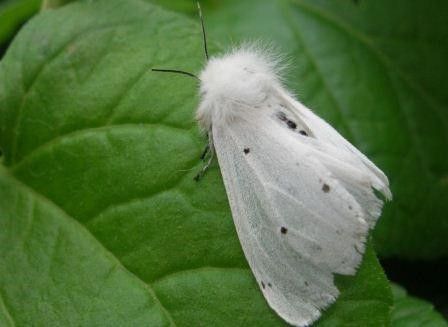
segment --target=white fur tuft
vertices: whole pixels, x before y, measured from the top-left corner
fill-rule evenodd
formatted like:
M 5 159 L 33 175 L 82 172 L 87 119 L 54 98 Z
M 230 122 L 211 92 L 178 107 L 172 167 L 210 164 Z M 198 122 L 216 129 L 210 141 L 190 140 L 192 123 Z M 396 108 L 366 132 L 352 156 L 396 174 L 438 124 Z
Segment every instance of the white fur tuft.
M 256 110 L 266 99 L 273 87 L 277 87 L 281 85 L 279 73 L 282 69 L 281 64 L 283 60 L 267 47 L 263 47 L 253 44 L 247 44 L 236 48 L 223 56 L 211 58 L 200 74 L 200 91 L 201 101 L 196 116 L 201 128 L 206 131 L 211 130 L 211 123 L 225 123 L 239 117 L 240 110 Z

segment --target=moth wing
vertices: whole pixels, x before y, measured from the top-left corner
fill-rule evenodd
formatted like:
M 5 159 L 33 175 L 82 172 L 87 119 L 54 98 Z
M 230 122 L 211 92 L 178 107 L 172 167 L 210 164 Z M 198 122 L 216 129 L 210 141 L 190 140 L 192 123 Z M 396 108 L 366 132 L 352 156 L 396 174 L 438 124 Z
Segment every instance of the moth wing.
M 324 143 L 331 145 L 336 149 L 344 151 L 348 151 L 352 158 L 358 161 L 363 170 L 369 174 L 373 187 L 382 193 L 389 200 L 393 197 L 389 189 L 389 182 L 387 176 L 361 152 L 341 135 L 329 124 L 324 120 L 315 114 L 309 109 L 301 103 L 296 100 L 282 88 L 278 87 L 273 89 L 274 93 L 278 96 L 279 101 L 292 113 L 305 124 L 306 128 L 313 131 L 315 137 Z
M 298 122 L 297 130 L 288 129 L 283 119 L 278 119 L 278 111 L 282 109 L 277 98 L 271 103 L 267 102 L 265 107 L 254 110 L 247 109 L 243 117 L 230 123 L 215 124 L 212 129 L 213 141 L 230 204 L 237 232 L 246 257 L 256 279 L 268 303 L 283 319 L 296 326 L 305 326 L 320 317 L 320 311 L 334 301 L 339 293 L 333 282 L 333 273 L 353 275 L 361 261 L 369 226 L 366 210 L 353 194 L 347 190 L 347 185 L 361 194 L 372 192 L 374 204 L 368 204 L 380 213 L 382 203 L 374 196 L 365 171 L 352 164 L 350 152 L 333 156 L 324 152 L 329 145 L 313 137 L 306 137 L 296 131 L 302 128 L 310 128 Z M 347 164 L 343 157 L 348 155 Z
M 303 125 L 303 129 L 307 130 L 316 141 L 314 145 L 317 151 L 316 153 L 327 166 L 337 175 L 344 186 L 356 199 L 360 203 L 363 208 L 366 220 L 371 228 L 374 226 L 381 213 L 382 202 L 378 200 L 370 188 L 377 190 L 389 201 L 392 197 L 389 187 L 389 182 L 386 175 L 361 152 L 342 136 L 330 125 L 305 106 L 293 98 L 284 90 L 280 88 L 273 88 L 273 93 L 276 94 L 278 101 L 299 123 Z M 349 174 L 354 173 L 346 169 L 346 163 L 356 168 L 360 174 L 354 179 Z M 365 188 L 359 189 L 359 184 L 367 185 L 368 189 Z

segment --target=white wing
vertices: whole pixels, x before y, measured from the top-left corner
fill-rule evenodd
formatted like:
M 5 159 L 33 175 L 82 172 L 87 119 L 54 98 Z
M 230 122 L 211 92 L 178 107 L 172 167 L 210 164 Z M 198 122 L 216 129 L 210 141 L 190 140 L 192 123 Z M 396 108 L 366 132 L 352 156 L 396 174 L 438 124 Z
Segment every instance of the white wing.
M 297 101 L 281 88 L 274 88 L 273 91 L 279 97 L 279 102 L 287 108 L 290 112 L 307 126 L 309 130 L 313 131 L 315 137 L 319 140 L 323 142 L 334 146 L 338 151 L 343 150 L 347 151 L 352 155 L 352 159 L 369 175 L 372 183 L 372 186 L 379 191 L 389 200 L 393 197 L 389 189 L 389 183 L 386 175 L 362 153 L 343 137 L 330 125 L 323 120 L 302 104 Z
M 382 203 L 373 192 L 372 187 L 389 194 L 385 175 L 328 125 L 288 96 L 277 95 L 271 99 L 267 99 L 263 108 L 245 108 L 244 117 L 229 123 L 216 124 L 212 126 L 213 142 L 219 162 L 237 231 L 248 262 L 269 305 L 286 321 L 297 326 L 305 326 L 320 317 L 320 311 L 334 301 L 339 293 L 333 282 L 333 273 L 353 275 L 360 264 L 368 231 L 380 214 Z

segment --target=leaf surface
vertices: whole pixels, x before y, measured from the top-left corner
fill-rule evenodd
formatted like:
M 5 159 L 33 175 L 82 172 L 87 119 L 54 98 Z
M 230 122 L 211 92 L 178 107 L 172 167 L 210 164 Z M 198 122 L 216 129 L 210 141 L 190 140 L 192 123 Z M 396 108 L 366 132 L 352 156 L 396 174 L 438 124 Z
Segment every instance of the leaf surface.
M 394 327 L 418 327 L 422 326 L 433 327 L 444 327 L 448 326 L 447 321 L 436 311 L 430 303 L 415 297 L 408 295 L 405 289 L 398 285 L 392 284 L 392 290 L 394 297 L 394 305 L 391 317 L 391 325 Z

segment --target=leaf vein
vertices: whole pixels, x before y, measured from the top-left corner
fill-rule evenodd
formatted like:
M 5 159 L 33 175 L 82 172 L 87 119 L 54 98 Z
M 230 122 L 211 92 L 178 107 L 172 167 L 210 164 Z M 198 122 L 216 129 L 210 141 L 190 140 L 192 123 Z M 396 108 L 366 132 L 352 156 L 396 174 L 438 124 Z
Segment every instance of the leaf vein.
M 93 31 L 104 30 L 111 28 L 117 28 L 117 23 L 112 24 L 107 24 L 100 26 L 89 26 L 85 29 L 76 34 L 67 41 L 40 65 L 34 75 L 30 77 L 29 82 L 24 87 L 22 99 L 20 104 L 17 110 L 17 113 L 13 125 L 14 137 L 12 141 L 11 158 L 11 162 L 14 164 L 17 154 L 18 140 L 20 133 L 20 126 L 22 118 L 24 106 L 29 95 L 33 89 L 39 77 L 49 65 L 53 62 L 69 47 L 71 43 L 75 42 L 84 37 L 89 33 Z M 119 24 L 122 26 L 130 25 L 136 22 L 126 22 Z
M 375 54 L 382 63 L 389 68 L 395 71 L 400 78 L 412 89 L 414 89 L 429 106 L 439 117 L 444 125 L 446 133 L 445 136 L 448 141 L 448 118 L 443 113 L 436 103 L 437 101 L 427 94 L 423 87 L 415 82 L 404 72 L 395 65 L 394 65 L 392 60 L 382 51 L 371 42 L 368 36 L 348 25 L 330 13 L 315 6 L 304 2 L 303 0 L 290 0 L 294 3 L 307 12 L 327 21 L 346 33 L 366 46 L 371 52 Z
M 84 225 L 79 223 L 75 218 L 70 215 L 61 207 L 54 202 L 49 198 L 38 192 L 34 189 L 20 181 L 13 175 L 9 173 L 8 175 L 10 176 L 12 180 L 22 188 L 26 189 L 33 196 L 43 202 L 44 202 L 60 211 L 65 217 L 73 221 L 89 235 L 99 243 L 106 254 L 108 254 L 109 258 L 114 261 L 117 266 L 121 268 L 132 278 L 134 278 L 140 282 L 150 294 L 154 300 L 159 306 L 161 310 L 165 313 L 166 318 L 170 321 L 173 326 L 177 326 L 176 325 L 171 315 L 167 309 L 162 304 L 151 286 L 129 270 L 128 270 L 118 258 L 101 243 L 92 234 Z M 0 306 L 3 302 L 0 292 Z M 7 172 L 6 170 L 3 171 Z
M 40 145 L 34 149 L 26 155 L 19 161 L 9 167 L 12 171 L 16 171 L 19 167 L 23 166 L 26 162 L 31 160 L 35 156 L 49 148 L 58 144 L 66 140 L 71 138 L 75 138 L 93 132 L 97 132 L 119 128 L 137 128 L 141 127 L 142 128 L 157 127 L 175 129 L 173 130 L 191 131 L 185 128 L 172 125 L 157 123 L 124 123 L 122 124 L 116 124 L 112 125 L 98 126 L 76 130 L 75 131 L 60 135 Z
M 7 320 L 10 324 L 12 326 L 16 326 L 15 322 L 10 312 L 7 307 L 2 294 L 1 289 L 0 291 L 0 310 L 4 313 Z

